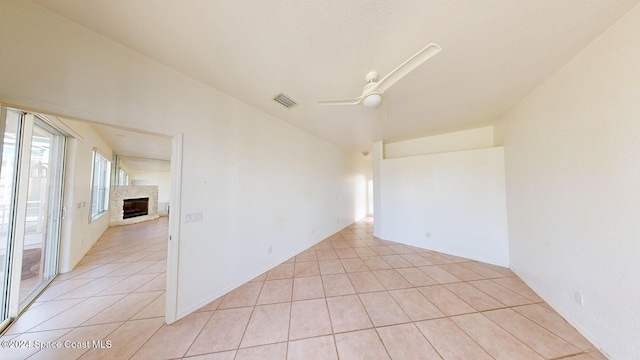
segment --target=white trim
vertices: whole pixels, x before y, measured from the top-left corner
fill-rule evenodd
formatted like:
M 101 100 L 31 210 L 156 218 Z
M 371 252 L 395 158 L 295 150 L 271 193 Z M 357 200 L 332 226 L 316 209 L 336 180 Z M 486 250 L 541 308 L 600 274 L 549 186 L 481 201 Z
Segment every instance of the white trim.
M 45 130 L 54 133 L 58 133 L 55 135 L 59 135 L 65 138 L 69 138 L 73 136 L 70 133 L 70 132 L 62 128 L 57 120 L 57 118 L 44 115 L 45 114 L 36 113 L 34 112 L 36 122 L 39 121 L 47 125 L 50 128 Z
M 91 177 L 90 192 L 89 223 L 90 224 L 97 220 L 105 214 L 109 212 L 109 205 L 112 170 L 112 162 L 99 151 L 99 149 L 94 147 L 92 153 Z M 105 193 L 103 199 L 102 198 L 103 204 L 102 209 L 98 209 L 98 213 L 94 215 L 93 210 L 94 201 L 98 201 L 99 200 L 94 198 L 96 168 L 96 157 L 99 156 L 105 161 L 105 178 L 106 184 L 99 184 L 100 186 L 105 185 Z
M 6 112 L 7 108 L 5 108 L 0 102 L 0 135 L 1 133 L 3 137 L 4 136 L 6 124 Z M 4 145 L 4 138 L 3 138 L 1 139 L 0 140 L 0 145 Z M 0 148 L 0 155 L 2 154 L 2 150 Z
M 6 277 L 10 272 L 9 266 L 6 262 L 10 260 L 10 256 L 8 252 L 11 247 L 10 240 L 11 242 L 11 234 L 7 232 L 6 240 L 5 255 L 4 253 L 5 259 L 4 269 L 2 269 L 5 278 L 0 278 L 0 289 L 3 293 L 0 293 L 0 319 L 2 322 L 0 324 L 0 334 L 4 333 L 5 330 L 13 320 L 8 311 L 8 297 L 5 298 L 5 294 L 9 295 L 9 290 L 11 286 L 11 282 Z M 2 159 L 4 143 L 4 136 L 6 128 L 7 110 L 0 102 L 0 137 L 0 159 Z M 3 315 L 6 315 L 6 318 L 2 320 Z M 7 308 L 7 312 L 5 313 L 5 305 Z M 9 220 L 11 222 L 11 215 Z M 8 227 L 9 230 L 12 227 Z
M 0 323 L 0 334 L 3 333 L 6 328 L 11 324 L 13 320 L 11 317 L 8 317 Z
M 92 147 L 92 150 L 100 155 L 111 164 L 111 160 L 109 160 L 109 156 L 105 155 L 105 154 L 100 148 L 96 147 Z
M 13 241 L 11 258 L 12 264 L 11 278 L 9 283 L 8 316 L 11 318 L 16 318 L 19 312 L 20 293 L 19 288 L 21 281 L 26 219 L 26 212 L 29 186 L 29 171 L 26 172 L 26 176 L 22 176 L 24 169 L 30 170 L 31 152 L 31 141 L 33 133 L 34 115 L 31 113 L 25 113 L 23 120 L 19 136 L 23 141 L 17 142 L 19 154 L 19 163 L 16 174 L 18 174 L 16 187 L 17 191 L 15 204 L 16 208 L 15 213 L 15 218 L 13 222 L 16 226 L 13 230 Z
M 65 158 L 64 187 L 62 203 L 64 208 L 61 222 L 60 243 L 59 248 L 58 273 L 64 273 L 72 270 L 73 266 L 71 263 L 71 256 L 73 240 L 72 236 L 73 232 L 73 216 L 71 215 L 74 210 L 74 197 L 75 175 L 77 165 L 76 158 L 78 139 L 71 137 L 66 140 L 67 149 Z
M 169 216 L 169 225 L 167 262 L 165 320 L 166 324 L 171 324 L 177 320 L 178 310 L 177 304 L 178 292 L 179 253 L 180 227 L 181 189 L 182 167 L 183 135 L 182 132 L 175 135 L 172 140 L 171 171 L 171 185 Z

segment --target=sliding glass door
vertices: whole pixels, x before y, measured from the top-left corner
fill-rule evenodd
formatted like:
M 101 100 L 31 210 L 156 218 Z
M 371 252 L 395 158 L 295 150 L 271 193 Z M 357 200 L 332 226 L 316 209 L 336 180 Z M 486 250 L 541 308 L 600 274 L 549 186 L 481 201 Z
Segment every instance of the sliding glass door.
M 9 109 L 3 109 L 4 121 L 4 134 L 2 150 L 2 166 L 0 170 L 0 265 L 2 265 L 2 319 L 16 316 L 48 283 L 57 273 L 58 248 L 62 210 L 62 186 L 65 149 L 65 136 L 47 123 L 44 118 L 36 114 Z
M 58 244 L 60 228 L 62 176 L 62 162 L 64 158 L 64 137 L 39 119 L 34 117 L 33 130 L 31 136 L 31 150 L 28 173 L 22 173 L 28 178 L 26 196 L 26 205 L 24 240 L 22 255 L 21 281 L 19 301 L 21 310 L 57 273 Z
M 15 111 L 7 109 L 2 109 L 0 120 L 0 128 L 4 127 L 4 135 L 2 147 L 2 162 L 0 166 L 0 269 L 0 289 L 2 292 L 0 295 L 0 322 L 4 322 L 9 317 L 9 313 L 8 309 L 11 259 L 12 248 L 13 218 L 15 203 L 16 176 L 19 133 L 19 127 L 21 120 L 21 114 Z

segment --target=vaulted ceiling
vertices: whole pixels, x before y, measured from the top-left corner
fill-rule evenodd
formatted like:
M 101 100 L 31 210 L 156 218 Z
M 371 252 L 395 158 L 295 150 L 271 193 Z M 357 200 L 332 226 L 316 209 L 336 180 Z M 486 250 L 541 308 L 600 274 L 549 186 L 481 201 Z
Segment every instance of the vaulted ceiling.
M 392 141 L 491 124 L 575 55 L 639 1 L 635 0 L 446 0 L 354 0 L 332 1 L 266 0 L 184 0 L 32 0 L 37 4 L 162 63 L 294 125 L 344 147 L 361 151 L 369 149 L 372 142 L 379 140 Z M 372 110 L 359 106 L 320 106 L 316 100 L 357 97 L 361 94 L 367 71 L 374 70 L 383 76 L 431 42 L 440 44 L 442 51 L 397 83 L 384 94 L 384 105 Z M 271 99 L 282 91 L 299 103 L 289 110 Z

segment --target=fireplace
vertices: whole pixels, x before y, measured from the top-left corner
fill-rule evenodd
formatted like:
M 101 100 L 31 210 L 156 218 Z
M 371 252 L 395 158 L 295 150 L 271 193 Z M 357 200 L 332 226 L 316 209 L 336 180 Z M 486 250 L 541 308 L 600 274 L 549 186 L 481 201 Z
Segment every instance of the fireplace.
M 134 217 L 148 215 L 148 209 L 149 199 L 147 196 L 146 198 L 126 199 L 123 200 L 123 219 L 133 218 Z
M 158 186 L 141 186 L 132 185 L 128 186 L 112 186 L 110 190 L 110 195 L 109 226 L 116 226 L 133 224 L 156 219 L 159 217 L 158 212 Z M 146 204 L 139 204 L 140 201 L 144 201 Z

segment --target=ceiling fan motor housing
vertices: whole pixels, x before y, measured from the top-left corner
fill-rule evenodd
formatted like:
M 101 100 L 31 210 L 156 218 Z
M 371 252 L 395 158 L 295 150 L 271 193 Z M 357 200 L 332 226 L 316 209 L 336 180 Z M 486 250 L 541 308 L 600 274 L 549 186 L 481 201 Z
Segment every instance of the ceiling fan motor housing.
M 376 82 L 378 79 L 378 73 L 375 71 L 371 71 L 367 73 L 365 77 L 366 82 L 369 83 Z

